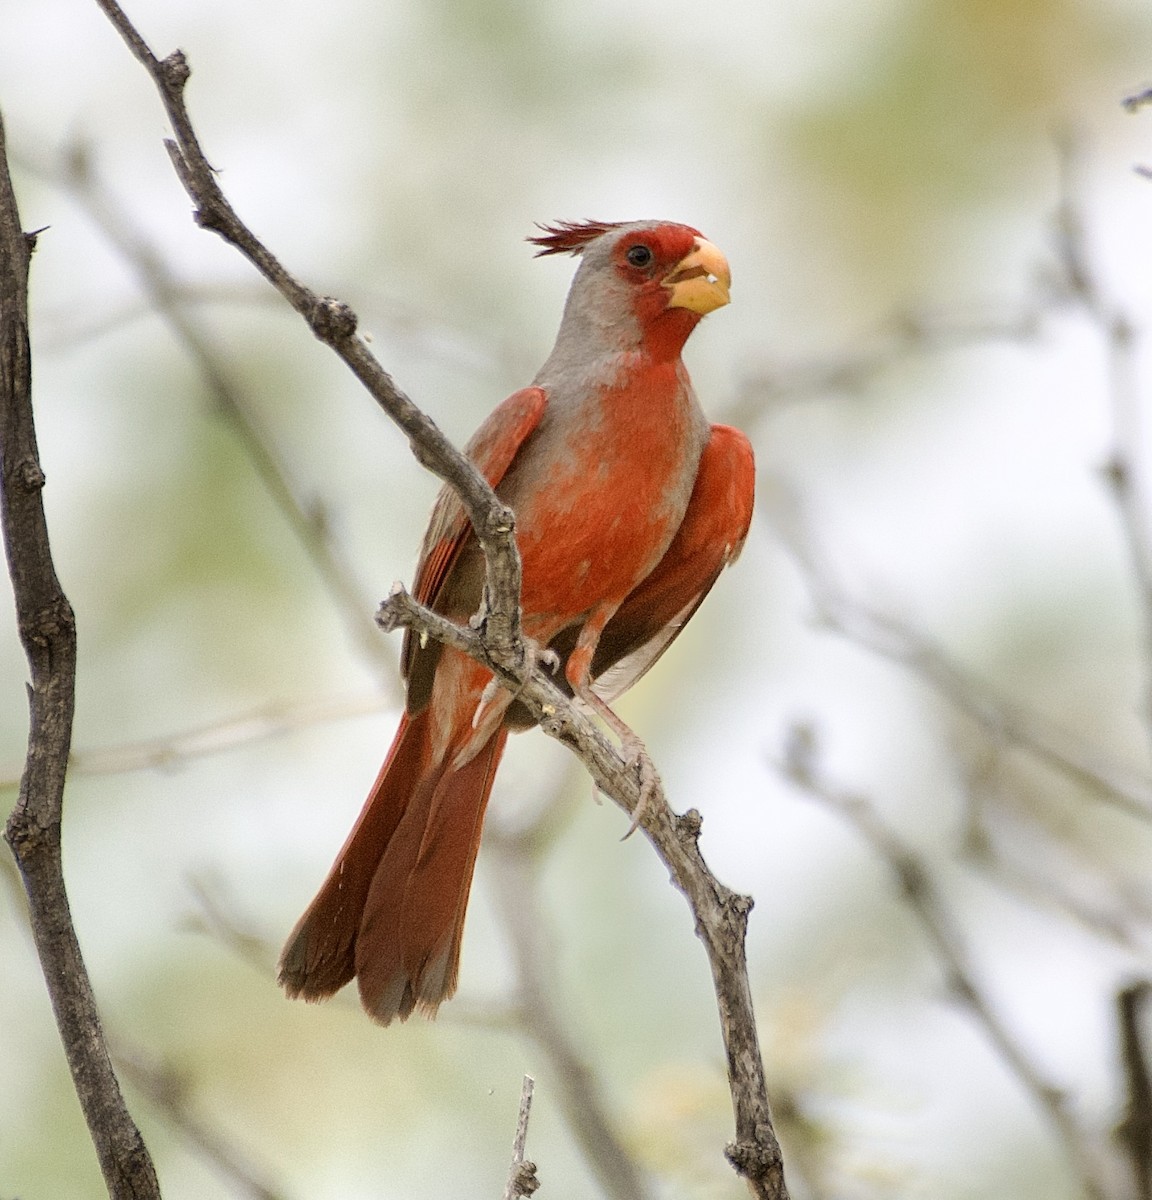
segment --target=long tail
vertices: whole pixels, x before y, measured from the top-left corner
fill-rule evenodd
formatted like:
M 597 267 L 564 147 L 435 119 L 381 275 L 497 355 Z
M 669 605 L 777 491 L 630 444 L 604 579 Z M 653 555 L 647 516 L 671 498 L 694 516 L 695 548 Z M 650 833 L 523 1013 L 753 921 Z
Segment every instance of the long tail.
M 364 1008 L 380 1023 L 406 1019 L 417 1007 L 429 1015 L 456 989 L 462 931 L 484 813 L 508 732 L 502 727 L 461 766 L 452 767 L 457 748 L 451 746 L 436 761 L 430 738 L 430 709 L 414 717 L 405 716 L 359 817 L 322 888 L 291 934 L 280 960 L 279 980 L 290 996 L 312 1001 L 329 997 L 356 976 Z

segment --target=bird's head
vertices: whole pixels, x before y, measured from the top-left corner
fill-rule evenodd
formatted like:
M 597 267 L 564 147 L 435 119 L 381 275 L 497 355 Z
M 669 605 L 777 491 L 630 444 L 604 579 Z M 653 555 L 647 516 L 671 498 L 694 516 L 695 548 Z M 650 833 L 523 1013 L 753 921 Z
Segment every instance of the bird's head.
M 681 224 L 653 221 L 624 223 L 586 222 L 541 226 L 543 234 L 527 239 L 539 247 L 538 255 L 570 253 L 583 259 L 572 285 L 565 312 L 565 324 L 577 326 L 584 335 L 595 332 L 599 339 L 607 339 L 611 348 L 630 349 L 641 345 L 660 357 L 677 355 L 700 317 L 729 302 L 730 270 L 723 253 L 695 229 Z

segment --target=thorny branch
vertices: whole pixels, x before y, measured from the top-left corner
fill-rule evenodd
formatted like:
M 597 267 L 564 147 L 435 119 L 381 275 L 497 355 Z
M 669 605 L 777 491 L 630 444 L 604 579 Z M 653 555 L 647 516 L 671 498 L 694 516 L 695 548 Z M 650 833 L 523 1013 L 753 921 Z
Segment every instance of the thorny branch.
M 71 918 L 62 867 L 61 835 L 63 796 L 74 710 L 76 667 L 75 616 L 55 574 L 41 494 L 46 479 L 39 462 L 33 415 L 27 309 L 28 269 L 36 235 L 24 234 L 8 170 L 4 129 L 0 123 L 0 466 L 0 514 L 20 633 L 31 671 L 28 755 L 17 802 L 6 823 L 5 836 L 19 865 L 29 905 L 31 927 L 74 1085 L 92 1137 L 109 1194 L 117 1200 L 159 1200 L 159 1185 L 148 1151 L 126 1107 L 107 1050 L 91 986 Z
M 512 514 L 434 424 L 396 386 L 356 334 L 356 318 L 346 304 L 317 296 L 294 278 L 240 220 L 221 191 L 194 132 L 182 95 L 190 70 L 181 51 L 158 60 L 115 0 L 96 0 L 156 84 L 176 137 L 168 146 L 175 169 L 196 207 L 195 220 L 239 249 L 306 320 L 318 338 L 333 348 L 410 440 L 416 458 L 456 489 L 486 557 L 487 583 L 482 610 L 469 629 L 457 628 L 397 590 L 380 611 L 384 628 L 405 627 L 450 644 L 484 663 L 512 687 L 545 731 L 576 751 L 601 789 L 630 814 L 640 802 L 640 780 L 601 731 L 531 664 L 519 633 L 520 567 Z M 697 844 L 702 820 L 694 810 L 676 817 L 659 790 L 646 804 L 643 830 L 690 905 L 711 966 L 716 989 L 736 1121 L 736 1139 L 725 1151 L 730 1162 L 762 1200 L 784 1200 L 787 1194 L 779 1145 L 773 1128 L 748 979 L 744 941 L 751 901 L 722 886 L 706 867 Z

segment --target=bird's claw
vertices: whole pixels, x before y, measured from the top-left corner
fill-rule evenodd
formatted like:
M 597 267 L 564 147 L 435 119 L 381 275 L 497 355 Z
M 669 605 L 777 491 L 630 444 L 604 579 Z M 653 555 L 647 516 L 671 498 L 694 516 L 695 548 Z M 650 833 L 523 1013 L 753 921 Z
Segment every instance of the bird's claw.
M 628 829 L 621 839 L 626 840 L 632 836 L 645 820 L 653 806 L 652 802 L 659 792 L 660 780 L 656 767 L 641 739 L 633 734 L 622 745 L 627 765 L 636 769 L 639 783 L 639 795 L 632 813 L 632 819 Z

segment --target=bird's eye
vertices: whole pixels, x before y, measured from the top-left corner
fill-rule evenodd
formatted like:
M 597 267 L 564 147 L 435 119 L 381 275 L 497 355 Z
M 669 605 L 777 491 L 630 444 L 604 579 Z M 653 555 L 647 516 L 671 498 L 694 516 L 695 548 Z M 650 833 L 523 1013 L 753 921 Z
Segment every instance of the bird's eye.
M 625 256 L 628 262 L 635 267 L 642 268 L 649 266 L 653 259 L 653 252 L 648 246 L 641 244 L 637 244 L 628 249 Z

